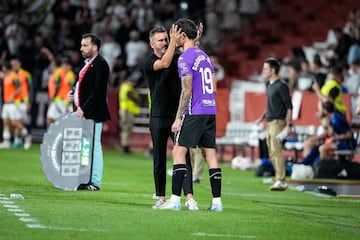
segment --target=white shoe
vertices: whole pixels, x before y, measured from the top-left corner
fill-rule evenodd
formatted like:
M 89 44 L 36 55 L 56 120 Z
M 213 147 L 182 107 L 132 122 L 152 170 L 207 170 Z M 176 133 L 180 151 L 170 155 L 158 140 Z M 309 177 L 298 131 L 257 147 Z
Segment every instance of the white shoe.
M 188 210 L 195 211 L 199 210 L 198 205 L 197 207 L 197 202 L 192 198 L 191 198 L 185 202 L 185 206 Z
M 207 209 L 208 211 L 221 212 L 223 211 L 223 207 L 222 204 L 212 204 L 211 207 L 210 207 Z
M 0 149 L 9 149 L 11 146 L 10 142 L 6 141 L 4 141 L 0 143 Z
M 32 137 L 29 135 L 25 137 L 24 149 L 27 150 L 31 147 L 32 141 Z
M 283 182 L 284 181 L 277 180 L 270 188 L 271 191 L 283 191 L 287 189 L 288 187 L 287 183 Z
M 159 209 L 160 207 L 161 206 L 167 202 L 161 199 L 157 200 L 159 201 L 156 201 L 155 205 L 152 206 L 153 209 Z
M 169 200 L 167 201 L 163 204 L 161 206 L 160 205 L 158 209 L 169 210 L 181 210 L 181 204 L 179 203 L 171 202 L 173 201 Z

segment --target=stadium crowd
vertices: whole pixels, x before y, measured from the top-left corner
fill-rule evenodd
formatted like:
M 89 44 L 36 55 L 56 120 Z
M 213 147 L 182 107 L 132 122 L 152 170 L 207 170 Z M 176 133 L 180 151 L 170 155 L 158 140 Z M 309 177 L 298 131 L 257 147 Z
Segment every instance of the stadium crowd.
M 49 78 L 53 68 L 52 63 L 60 56 L 71 64 L 73 71 L 76 77 L 83 63 L 79 49 L 79 43 L 82 33 L 91 32 L 98 34 L 104 41 L 100 52 L 108 62 L 111 69 L 109 87 L 116 90 L 127 78 L 136 79 L 139 85 L 144 80 L 141 65 L 142 57 L 149 53 L 148 43 L 148 32 L 154 25 L 163 25 L 168 29 L 174 20 L 183 16 L 188 16 L 198 22 L 202 21 L 204 25 L 204 34 L 201 40 L 201 47 L 205 49 L 211 54 L 216 54 L 219 49 L 219 45 L 227 36 L 239 31 L 233 31 L 245 24 L 244 22 L 260 10 L 262 5 L 266 5 L 268 1 L 234 0 L 171 1 L 165 0 L 110 0 L 106 1 L 84 0 L 68 0 L 56 1 L 44 1 L 50 7 L 43 11 L 37 24 L 29 25 L 20 15 L 27 15 L 26 8 L 22 9 L 17 5 L 8 1 L 7 11 L 0 11 L 0 65 L 15 56 L 21 61 L 21 67 L 29 72 L 32 77 L 30 99 L 34 99 L 36 91 L 48 91 Z M 290 89 L 309 90 L 314 76 L 321 84 L 330 77 L 328 65 L 341 63 L 344 70 L 342 89 L 351 93 L 358 93 L 360 72 L 359 59 L 359 10 L 354 10 L 349 13 L 348 20 L 345 26 L 329 30 L 329 36 L 326 42 L 327 51 L 315 55 L 313 59 L 308 59 L 300 49 L 293 49 L 291 56 L 282 60 L 280 77 L 288 80 Z
M 47 92 L 49 87 L 53 85 L 50 81 L 55 70 L 64 62 L 71 67 L 72 74 L 77 76 L 84 62 L 80 54 L 79 40 L 83 33 L 91 32 L 100 36 L 103 42 L 100 52 L 109 64 L 111 70 L 109 84 L 109 88 L 117 90 L 122 82 L 129 78 L 141 85 L 144 81 L 143 73 L 141 65 L 143 57 L 151 52 L 148 46 L 148 32 L 154 25 L 162 25 L 169 29 L 172 23 L 179 17 L 188 16 L 196 21 L 205 23 L 205 30 L 202 40 L 202 46 L 212 53 L 218 49 L 222 34 L 218 34 L 219 31 L 230 32 L 239 27 L 240 17 L 258 12 L 260 5 L 260 1 L 235 0 L 227 1 L 214 1 L 210 0 L 194 1 L 142 0 L 111 0 L 105 1 L 83 0 L 54 0 L 50 1 L 38 1 L 39 6 L 34 6 L 34 3 L 23 1 L 16 2 L 6 1 L 0 9 L 0 66 L 14 58 L 19 60 L 22 68 L 30 74 L 29 99 L 33 104 L 38 92 Z M 33 125 L 37 114 L 34 109 L 28 109 L 31 116 L 26 125 Z M 230 16 L 236 16 L 237 21 L 230 21 Z M 48 123 L 54 120 L 47 119 Z M 46 127 L 45 120 L 43 127 Z

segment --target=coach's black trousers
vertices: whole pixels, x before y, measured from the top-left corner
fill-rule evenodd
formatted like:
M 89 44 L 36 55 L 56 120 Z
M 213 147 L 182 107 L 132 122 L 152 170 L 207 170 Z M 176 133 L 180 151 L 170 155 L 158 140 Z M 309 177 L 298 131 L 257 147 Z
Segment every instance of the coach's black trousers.
M 150 119 L 150 128 L 151 136 L 153 143 L 153 170 L 155 186 L 156 194 L 158 196 L 165 196 L 166 188 L 166 173 L 167 169 L 166 165 L 167 161 L 167 143 L 170 136 L 173 141 L 173 134 L 171 131 L 171 126 L 174 121 L 173 117 L 154 117 Z M 190 156 L 190 152 L 189 150 L 186 156 L 187 170 L 186 176 L 183 184 L 184 194 L 193 193 L 192 174 L 192 169 Z

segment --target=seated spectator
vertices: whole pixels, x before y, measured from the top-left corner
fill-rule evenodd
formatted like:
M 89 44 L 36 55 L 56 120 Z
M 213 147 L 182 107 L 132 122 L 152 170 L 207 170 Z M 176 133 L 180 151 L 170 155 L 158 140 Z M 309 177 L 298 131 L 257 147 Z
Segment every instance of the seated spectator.
M 344 114 L 338 112 L 335 107 L 334 103 L 330 101 L 325 101 L 322 105 L 324 116 L 328 122 L 325 134 L 320 135 L 324 138 L 318 139 L 319 143 L 311 148 L 310 152 L 306 155 L 301 163 L 304 164 L 309 165 L 317 163 L 319 160 L 328 158 L 332 154 L 332 150 L 341 149 L 353 149 L 355 144 L 350 126 Z
M 301 68 L 299 73 L 298 76 L 296 84 L 297 87 L 296 88 L 301 91 L 311 91 L 312 89 L 312 82 L 314 81 L 315 77 L 315 73 L 311 71 L 309 61 L 306 59 L 302 59 L 301 62 Z
M 304 140 L 303 145 L 303 156 L 305 156 L 311 159 L 317 158 L 318 154 L 318 146 L 322 144 L 327 135 L 327 124 L 325 116 L 321 116 L 320 123 L 320 125 L 317 130 L 315 135 L 311 136 Z M 305 164 L 306 164 L 306 160 L 305 163 L 303 162 L 301 163 Z
M 333 100 L 334 103 L 337 110 L 342 113 L 345 113 L 347 109 L 342 99 L 342 94 L 343 68 L 338 65 L 331 68 L 331 76 L 329 80 L 325 82 L 325 84 L 320 88 L 316 80 L 313 84 L 313 89 L 315 92 L 319 100 L 319 109 L 321 109 L 322 103 L 323 103 L 328 100 Z

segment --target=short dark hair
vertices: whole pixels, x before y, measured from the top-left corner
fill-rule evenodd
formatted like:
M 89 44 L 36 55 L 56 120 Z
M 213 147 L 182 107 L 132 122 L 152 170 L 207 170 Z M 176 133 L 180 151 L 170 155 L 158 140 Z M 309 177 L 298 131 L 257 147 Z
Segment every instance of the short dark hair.
M 151 40 L 154 36 L 156 33 L 162 33 L 166 32 L 167 34 L 167 29 L 166 31 L 165 27 L 161 26 L 155 26 L 154 28 L 150 30 L 149 35 L 149 40 Z
M 335 106 L 333 102 L 329 101 L 325 101 L 322 105 L 323 109 L 329 113 L 331 113 L 335 112 Z
M 279 60 L 273 57 L 269 57 L 271 58 L 267 58 L 265 61 L 265 63 L 269 64 L 270 68 L 274 69 L 276 74 L 278 74 L 280 69 L 280 64 Z
M 98 48 L 98 50 L 100 50 L 101 44 L 102 42 L 101 37 L 96 34 L 92 33 L 86 33 L 82 35 L 82 39 L 87 38 L 91 38 L 91 43 L 97 46 Z
M 191 19 L 179 18 L 175 23 L 180 29 L 181 27 L 181 32 L 184 32 L 187 36 L 188 38 L 192 40 L 196 39 L 197 35 L 197 26 L 194 21 L 190 20 Z
M 329 95 L 330 98 L 334 100 L 335 99 L 339 96 L 340 92 L 340 91 L 339 87 L 338 87 L 334 86 L 336 87 L 331 88 L 328 95 Z

